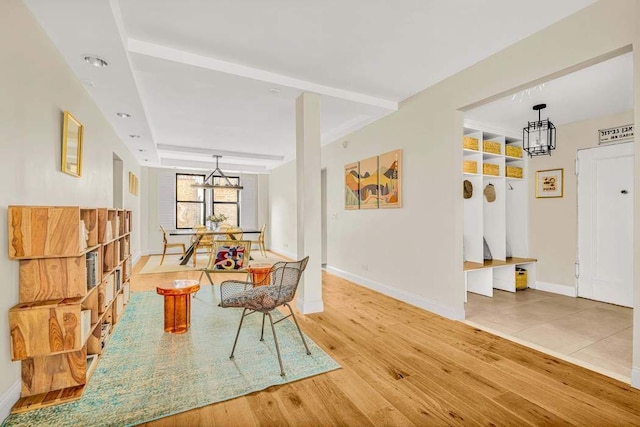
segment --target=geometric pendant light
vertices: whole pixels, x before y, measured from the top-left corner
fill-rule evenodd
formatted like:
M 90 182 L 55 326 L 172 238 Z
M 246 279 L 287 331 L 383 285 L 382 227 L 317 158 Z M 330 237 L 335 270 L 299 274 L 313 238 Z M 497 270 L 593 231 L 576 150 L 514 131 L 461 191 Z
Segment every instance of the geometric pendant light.
M 551 155 L 551 150 L 556 149 L 556 127 L 548 120 L 550 119 L 541 120 L 541 110 L 546 108 L 546 104 L 540 104 L 533 106 L 533 110 L 537 110 L 539 114 L 538 121 L 529 122 L 527 127 L 523 128 L 523 148 L 530 156 L 547 155 Z
M 211 189 L 215 188 L 222 189 L 233 189 L 242 190 L 244 186 L 240 185 L 236 185 L 232 184 L 228 177 L 227 178 L 220 169 L 218 165 L 219 158 L 223 156 L 217 155 L 212 156 L 216 159 L 216 166 L 214 170 L 211 174 L 206 177 L 204 184 L 192 184 L 191 187 L 200 188 L 207 188 Z M 218 184 L 218 182 L 222 182 L 222 184 Z M 210 183 L 208 181 L 211 179 Z

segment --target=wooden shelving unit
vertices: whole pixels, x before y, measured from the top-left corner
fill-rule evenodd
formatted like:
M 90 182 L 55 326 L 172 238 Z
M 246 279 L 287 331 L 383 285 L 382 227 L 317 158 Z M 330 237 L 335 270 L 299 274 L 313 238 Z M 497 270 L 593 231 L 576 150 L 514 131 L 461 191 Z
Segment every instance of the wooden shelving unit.
M 12 409 L 12 414 L 68 402 L 79 399 L 97 364 L 107 342 L 129 299 L 129 279 L 131 268 L 131 211 L 102 208 L 43 206 L 8 206 L 9 242 L 9 259 L 19 260 L 19 303 L 9 310 L 12 360 L 22 362 L 22 382 L 21 397 Z

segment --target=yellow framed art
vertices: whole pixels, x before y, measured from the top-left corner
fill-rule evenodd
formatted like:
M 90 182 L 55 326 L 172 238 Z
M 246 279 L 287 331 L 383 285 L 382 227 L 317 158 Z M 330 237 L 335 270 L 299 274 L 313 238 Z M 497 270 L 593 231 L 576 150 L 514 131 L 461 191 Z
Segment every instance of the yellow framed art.
M 129 192 L 137 197 L 138 193 L 138 178 L 131 172 L 129 172 Z
M 64 111 L 63 124 L 62 147 L 62 159 L 61 170 L 65 173 L 80 178 L 82 171 L 83 133 L 84 129 L 83 125 L 68 111 Z

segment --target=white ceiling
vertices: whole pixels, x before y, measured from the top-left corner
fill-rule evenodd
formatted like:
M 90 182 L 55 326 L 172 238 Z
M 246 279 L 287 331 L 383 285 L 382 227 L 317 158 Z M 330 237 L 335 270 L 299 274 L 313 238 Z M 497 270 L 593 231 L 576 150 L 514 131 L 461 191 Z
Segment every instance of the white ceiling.
M 550 119 L 556 126 L 623 112 L 633 109 L 633 58 L 631 52 L 527 89 L 466 112 L 465 119 L 487 124 L 496 128 L 518 133 L 527 126 L 527 122 L 537 120 L 539 113 L 531 108 L 535 105 L 544 103 L 548 106 L 541 111 L 541 117 Z
M 398 102 L 589 5 L 594 0 L 537 0 L 535 9 L 546 13 L 531 13 L 532 3 L 527 0 L 405 0 L 393 2 L 382 0 L 317 1 L 305 0 L 108 0 L 24 0 L 119 135 L 143 165 L 213 168 L 212 153 L 224 154 L 220 167 L 225 170 L 257 172 L 270 170 L 295 156 L 295 100 L 304 90 L 321 94 L 321 130 L 323 143 L 331 142 L 397 109 Z M 107 68 L 93 68 L 81 59 L 86 54 L 98 55 L 110 62 Z M 133 117 L 126 119 L 117 118 L 116 112 L 127 112 Z

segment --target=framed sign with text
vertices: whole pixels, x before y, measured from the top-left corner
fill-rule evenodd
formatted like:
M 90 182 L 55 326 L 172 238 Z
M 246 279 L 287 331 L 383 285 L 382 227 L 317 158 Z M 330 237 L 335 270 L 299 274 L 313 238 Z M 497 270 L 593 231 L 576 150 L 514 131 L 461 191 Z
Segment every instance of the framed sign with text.
M 599 138 L 598 144 L 621 142 L 631 140 L 634 138 L 634 125 L 632 124 L 611 128 L 598 130 Z

